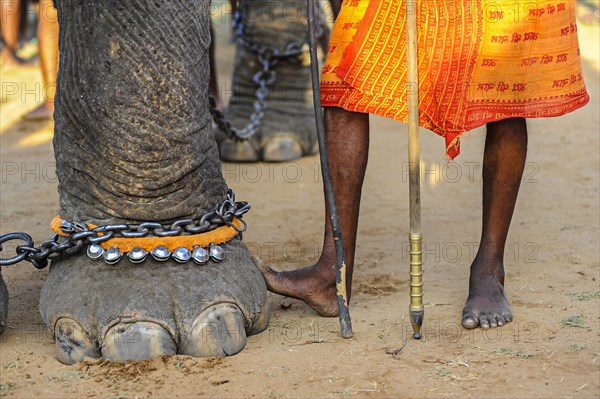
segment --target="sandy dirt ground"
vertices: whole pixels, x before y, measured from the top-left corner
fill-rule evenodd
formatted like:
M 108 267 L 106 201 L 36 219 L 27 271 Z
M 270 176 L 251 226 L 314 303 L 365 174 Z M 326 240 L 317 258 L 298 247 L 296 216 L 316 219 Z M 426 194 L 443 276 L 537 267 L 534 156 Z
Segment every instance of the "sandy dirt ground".
M 423 222 L 426 314 L 422 341 L 413 341 L 408 317 L 407 204 L 406 126 L 383 118 L 372 118 L 371 158 L 364 188 L 351 312 L 355 337 L 346 341 L 339 336 L 337 319 L 322 318 L 297 300 L 286 310 L 280 307 L 281 296 L 270 294 L 271 324 L 267 331 L 250 339 L 241 354 L 225 359 L 197 359 L 179 356 L 119 364 L 99 360 L 68 367 L 55 360 L 53 343 L 38 313 L 38 298 L 47 273 L 25 264 L 2 269 L 10 292 L 10 311 L 7 330 L 0 338 L 0 396 L 49 398 L 78 397 L 124 398 L 147 397 L 257 397 L 280 398 L 321 397 L 600 397 L 600 288 L 599 239 L 600 31 L 597 27 L 580 26 L 586 80 L 592 99 L 587 107 L 562 118 L 530 121 L 530 153 L 506 251 L 507 287 L 516 321 L 500 329 L 467 331 L 460 327 L 460 313 L 467 294 L 468 270 L 479 240 L 481 217 L 481 167 L 484 133 L 481 129 L 464 135 L 461 155 L 451 164 L 444 159 L 442 138 L 423 131 Z M 292 269 L 314 263 L 321 249 L 323 202 L 318 156 L 286 164 L 225 164 L 222 171 L 240 199 L 252 202 L 245 241 L 252 251 L 279 269 Z M 51 236 L 48 224 L 58 208 L 51 125 L 21 121 L 21 116 L 36 106 L 41 79 L 37 70 L 2 71 L 0 220 L 2 233 L 25 229 L 39 242 Z M 223 91 L 227 91 L 233 49 L 224 24 L 220 24 L 218 59 Z M 8 95 L 9 85 L 17 84 L 17 94 Z

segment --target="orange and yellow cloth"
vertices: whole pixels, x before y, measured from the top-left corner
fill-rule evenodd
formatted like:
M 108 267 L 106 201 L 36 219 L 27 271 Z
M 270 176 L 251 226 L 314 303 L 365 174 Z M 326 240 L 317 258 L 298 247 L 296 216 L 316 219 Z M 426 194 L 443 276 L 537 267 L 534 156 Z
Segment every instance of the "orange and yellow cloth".
M 488 122 L 514 117 L 534 118 L 559 116 L 581 107 L 589 101 L 582 75 L 576 25 L 574 0 L 418 0 L 417 6 L 420 90 L 420 125 L 446 138 L 446 154 L 453 159 L 460 152 L 459 135 Z M 321 96 L 323 105 L 339 107 L 352 111 L 376 114 L 407 122 L 407 106 L 406 51 L 405 2 L 397 0 L 345 0 L 333 30 L 327 60 L 323 69 Z
M 136 238 L 129 238 L 115 237 L 101 243 L 100 244 L 104 250 L 108 250 L 112 247 L 117 248 L 120 252 L 125 253 L 130 252 L 137 248 L 150 252 L 157 247 L 162 246 L 172 252 L 181 247 L 187 248 L 191 251 L 198 246 L 203 248 L 207 248 L 213 244 L 219 245 L 227 243 L 240 234 L 240 231 L 230 226 L 220 226 L 215 229 L 199 234 L 162 237 L 151 236 Z M 64 237 L 69 236 L 61 230 L 61 225 L 64 220 L 57 216 L 51 221 L 50 227 L 55 233 Z M 243 226 L 243 222 L 239 218 L 234 218 L 231 223 L 238 229 Z M 94 229 L 99 226 L 88 224 L 88 229 Z

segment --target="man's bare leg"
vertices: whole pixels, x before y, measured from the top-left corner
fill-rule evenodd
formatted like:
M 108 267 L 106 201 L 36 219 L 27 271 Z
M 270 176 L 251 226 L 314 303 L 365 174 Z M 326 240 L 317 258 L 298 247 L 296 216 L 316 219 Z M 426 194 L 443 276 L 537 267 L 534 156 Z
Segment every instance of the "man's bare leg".
M 52 118 L 54 110 L 54 98 L 56 90 L 56 83 L 58 68 L 58 56 L 59 58 L 58 39 L 59 29 L 58 24 L 57 13 L 52 0 L 41 0 L 39 7 L 38 36 L 40 60 L 44 86 L 44 102 L 37 108 L 28 114 L 26 118 L 29 120 L 47 119 Z
M 338 16 L 341 9 L 342 1 L 343 0 L 329 0 L 330 5 L 335 17 L 337 17 Z
M 479 250 L 471 266 L 469 294 L 463 313 L 462 323 L 465 328 L 475 328 L 479 326 L 485 328 L 501 326 L 512 320 L 512 312 L 504 292 L 504 270 L 503 259 L 506 240 L 515 205 L 525 163 L 527 148 L 527 131 L 525 118 L 514 118 L 488 124 L 483 167 L 483 218 L 482 235 Z
M 358 220 L 362 186 L 368 158 L 369 134 L 369 114 L 348 112 L 340 108 L 329 108 L 325 109 L 325 120 L 326 140 L 332 180 L 334 188 L 347 259 L 347 283 L 348 295 L 350 298 Z M 323 252 L 315 265 L 298 270 L 286 272 L 278 272 L 258 261 L 257 263 L 264 276 L 270 291 L 302 300 L 323 316 L 334 316 L 338 314 L 335 283 L 336 271 L 336 256 L 328 212 L 326 218 Z
M 18 46 L 18 42 L 20 19 L 20 12 L 21 0 L 0 0 L 0 22 L 2 37 L 2 41 L 3 47 L 1 53 L 2 67 L 11 67 L 21 65 L 25 61 L 18 57 L 16 53 Z

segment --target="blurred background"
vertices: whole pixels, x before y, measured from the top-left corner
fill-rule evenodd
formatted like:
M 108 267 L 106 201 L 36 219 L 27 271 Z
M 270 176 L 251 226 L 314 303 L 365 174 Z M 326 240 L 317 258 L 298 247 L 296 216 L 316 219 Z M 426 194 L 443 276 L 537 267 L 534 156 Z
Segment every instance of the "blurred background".
M 0 0 L 0 23 L 2 39 L 0 83 L 0 135 L 13 130 L 30 132 L 27 137 L 21 138 L 19 145 L 28 146 L 41 144 L 52 140 L 52 120 L 54 89 L 58 55 L 57 44 L 58 25 L 55 11 L 51 0 Z M 223 101 L 227 102 L 227 87 L 230 83 L 232 68 L 231 62 L 235 47 L 231 27 L 234 8 L 227 0 L 214 0 L 211 7 L 216 46 L 215 55 L 219 89 Z M 596 73 L 600 70 L 600 0 L 577 0 L 577 15 L 582 59 L 594 66 Z M 324 0 L 323 5 L 328 6 Z

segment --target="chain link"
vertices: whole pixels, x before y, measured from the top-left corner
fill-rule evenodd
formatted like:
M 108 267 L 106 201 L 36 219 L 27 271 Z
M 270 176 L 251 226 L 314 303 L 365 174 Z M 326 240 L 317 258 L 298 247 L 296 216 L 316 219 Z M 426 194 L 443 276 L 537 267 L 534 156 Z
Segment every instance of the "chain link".
M 141 238 L 150 236 L 161 237 L 169 237 L 185 235 L 200 234 L 222 226 L 228 226 L 233 228 L 240 234 L 248 228 L 246 222 L 242 220 L 242 216 L 249 211 L 251 205 L 247 202 L 235 202 L 235 192 L 229 188 L 226 199 L 218 205 L 215 210 L 207 213 L 196 219 L 185 219 L 177 220 L 169 225 L 165 225 L 155 222 L 145 222 L 137 224 L 113 224 L 96 227 L 92 229 L 86 223 L 63 221 L 60 226 L 61 231 L 69 236 L 62 237 L 57 234 L 50 239 L 36 247 L 31 236 L 22 232 L 14 232 L 6 234 L 0 236 L 0 252 L 2 252 L 4 243 L 15 241 L 22 241 L 23 245 L 16 246 L 16 255 L 9 258 L 0 258 L 0 266 L 8 266 L 24 261 L 31 262 L 35 268 L 42 269 L 48 265 L 48 261 L 60 257 L 63 253 L 70 255 L 79 252 L 84 246 L 92 244 L 99 244 L 114 238 Z M 233 223 L 234 217 L 241 221 L 242 226 L 238 227 Z
M 216 125 L 230 139 L 236 141 L 244 141 L 249 139 L 258 132 L 268 106 L 266 101 L 270 93 L 270 88 L 277 82 L 277 75 L 274 69 L 281 59 L 286 59 L 289 63 L 300 64 L 300 55 L 307 52 L 308 36 L 301 42 L 293 41 L 287 44 L 283 51 L 273 46 L 257 43 L 249 32 L 241 12 L 237 10 L 235 14 L 233 23 L 236 41 L 255 54 L 262 69 L 253 75 L 253 81 L 258 87 L 255 92 L 254 110 L 250 117 L 250 121 L 241 129 L 232 126 L 221 110 L 218 109 L 216 100 L 209 95 L 210 112 Z M 318 33 L 319 37 L 323 34 L 324 30 L 320 20 Z

